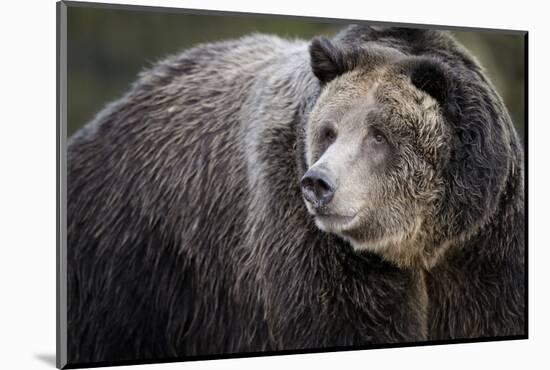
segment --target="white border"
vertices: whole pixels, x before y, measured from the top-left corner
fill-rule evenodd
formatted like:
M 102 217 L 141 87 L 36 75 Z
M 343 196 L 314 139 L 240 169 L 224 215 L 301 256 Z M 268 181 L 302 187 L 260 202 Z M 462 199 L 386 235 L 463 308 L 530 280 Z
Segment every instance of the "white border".
M 2 94 L 0 134 L 0 193 L 1 227 L 0 290 L 2 294 L 0 335 L 2 352 L 0 367 L 14 369 L 53 368 L 52 357 L 55 351 L 55 122 L 55 2 L 51 0 L 15 1 L 4 2 L 0 27 L 2 38 L 0 60 L 1 65 L 0 90 Z M 530 30 L 529 96 L 530 194 L 529 214 L 530 240 L 530 340 L 524 341 L 502 342 L 271 357 L 140 366 L 135 368 L 181 369 L 278 369 L 291 367 L 340 368 L 370 368 L 473 369 L 483 367 L 501 369 L 531 368 L 538 363 L 547 364 L 550 308 L 547 288 L 550 256 L 546 233 L 548 201 L 547 193 L 550 168 L 546 164 L 550 135 L 547 108 L 547 96 L 549 59 L 547 13 L 544 2 L 519 2 L 455 0 L 451 2 L 435 1 L 361 1 L 353 0 L 323 1 L 185 0 L 141 1 L 136 0 L 120 1 L 112 0 L 113 3 L 314 16 L 325 17 L 496 28 Z

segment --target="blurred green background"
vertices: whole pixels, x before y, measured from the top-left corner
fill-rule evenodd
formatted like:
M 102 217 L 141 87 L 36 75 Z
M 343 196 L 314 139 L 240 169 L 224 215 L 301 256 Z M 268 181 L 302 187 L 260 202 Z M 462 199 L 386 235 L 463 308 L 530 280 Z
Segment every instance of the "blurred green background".
M 321 20 L 315 21 L 283 17 L 195 15 L 149 11 L 124 10 L 89 8 L 70 6 L 67 13 L 68 27 L 68 132 L 69 136 L 93 118 L 104 105 L 122 95 L 136 78 L 138 73 L 155 62 L 199 43 L 233 38 L 256 32 L 275 34 L 285 37 L 309 39 L 316 35 L 332 35 L 345 25 Z M 520 35 L 478 31 L 472 32 L 452 32 L 481 62 L 505 102 L 520 136 L 524 138 L 524 37 Z

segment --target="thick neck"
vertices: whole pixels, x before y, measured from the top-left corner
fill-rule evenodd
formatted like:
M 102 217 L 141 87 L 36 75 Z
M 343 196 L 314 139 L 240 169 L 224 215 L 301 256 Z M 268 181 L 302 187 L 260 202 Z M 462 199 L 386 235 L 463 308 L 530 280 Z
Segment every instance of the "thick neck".
M 464 240 L 459 240 L 449 245 L 445 254 L 449 257 L 460 255 L 467 255 L 479 261 L 488 261 L 493 264 L 506 259 L 513 255 L 521 254 L 524 247 L 525 231 L 524 194 L 523 172 L 521 167 L 511 166 L 506 183 L 499 197 L 495 213 L 489 217 L 489 221 Z

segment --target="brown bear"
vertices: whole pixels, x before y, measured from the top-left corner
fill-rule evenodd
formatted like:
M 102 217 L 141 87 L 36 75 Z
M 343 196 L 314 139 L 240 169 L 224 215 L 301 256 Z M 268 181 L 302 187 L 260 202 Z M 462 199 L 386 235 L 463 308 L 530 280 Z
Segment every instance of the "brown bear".
M 140 360 L 277 350 L 315 349 L 423 341 L 430 338 L 459 338 L 523 333 L 523 181 L 521 147 L 500 99 L 473 59 L 444 32 L 348 26 L 332 40 L 294 41 L 258 35 L 225 42 L 201 45 L 169 59 L 144 72 L 126 95 L 110 105 L 70 139 L 68 151 L 68 355 L 70 364 L 104 361 Z M 499 295 L 502 307 L 491 299 Z

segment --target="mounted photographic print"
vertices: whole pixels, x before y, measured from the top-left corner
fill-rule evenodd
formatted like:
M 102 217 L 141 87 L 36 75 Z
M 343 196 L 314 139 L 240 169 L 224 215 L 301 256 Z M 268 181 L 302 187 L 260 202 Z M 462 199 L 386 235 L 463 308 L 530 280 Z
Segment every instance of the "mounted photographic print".
M 527 338 L 526 209 L 526 68 L 527 32 L 297 17 L 60 1 L 58 5 L 58 367 L 84 367 L 454 343 Z

